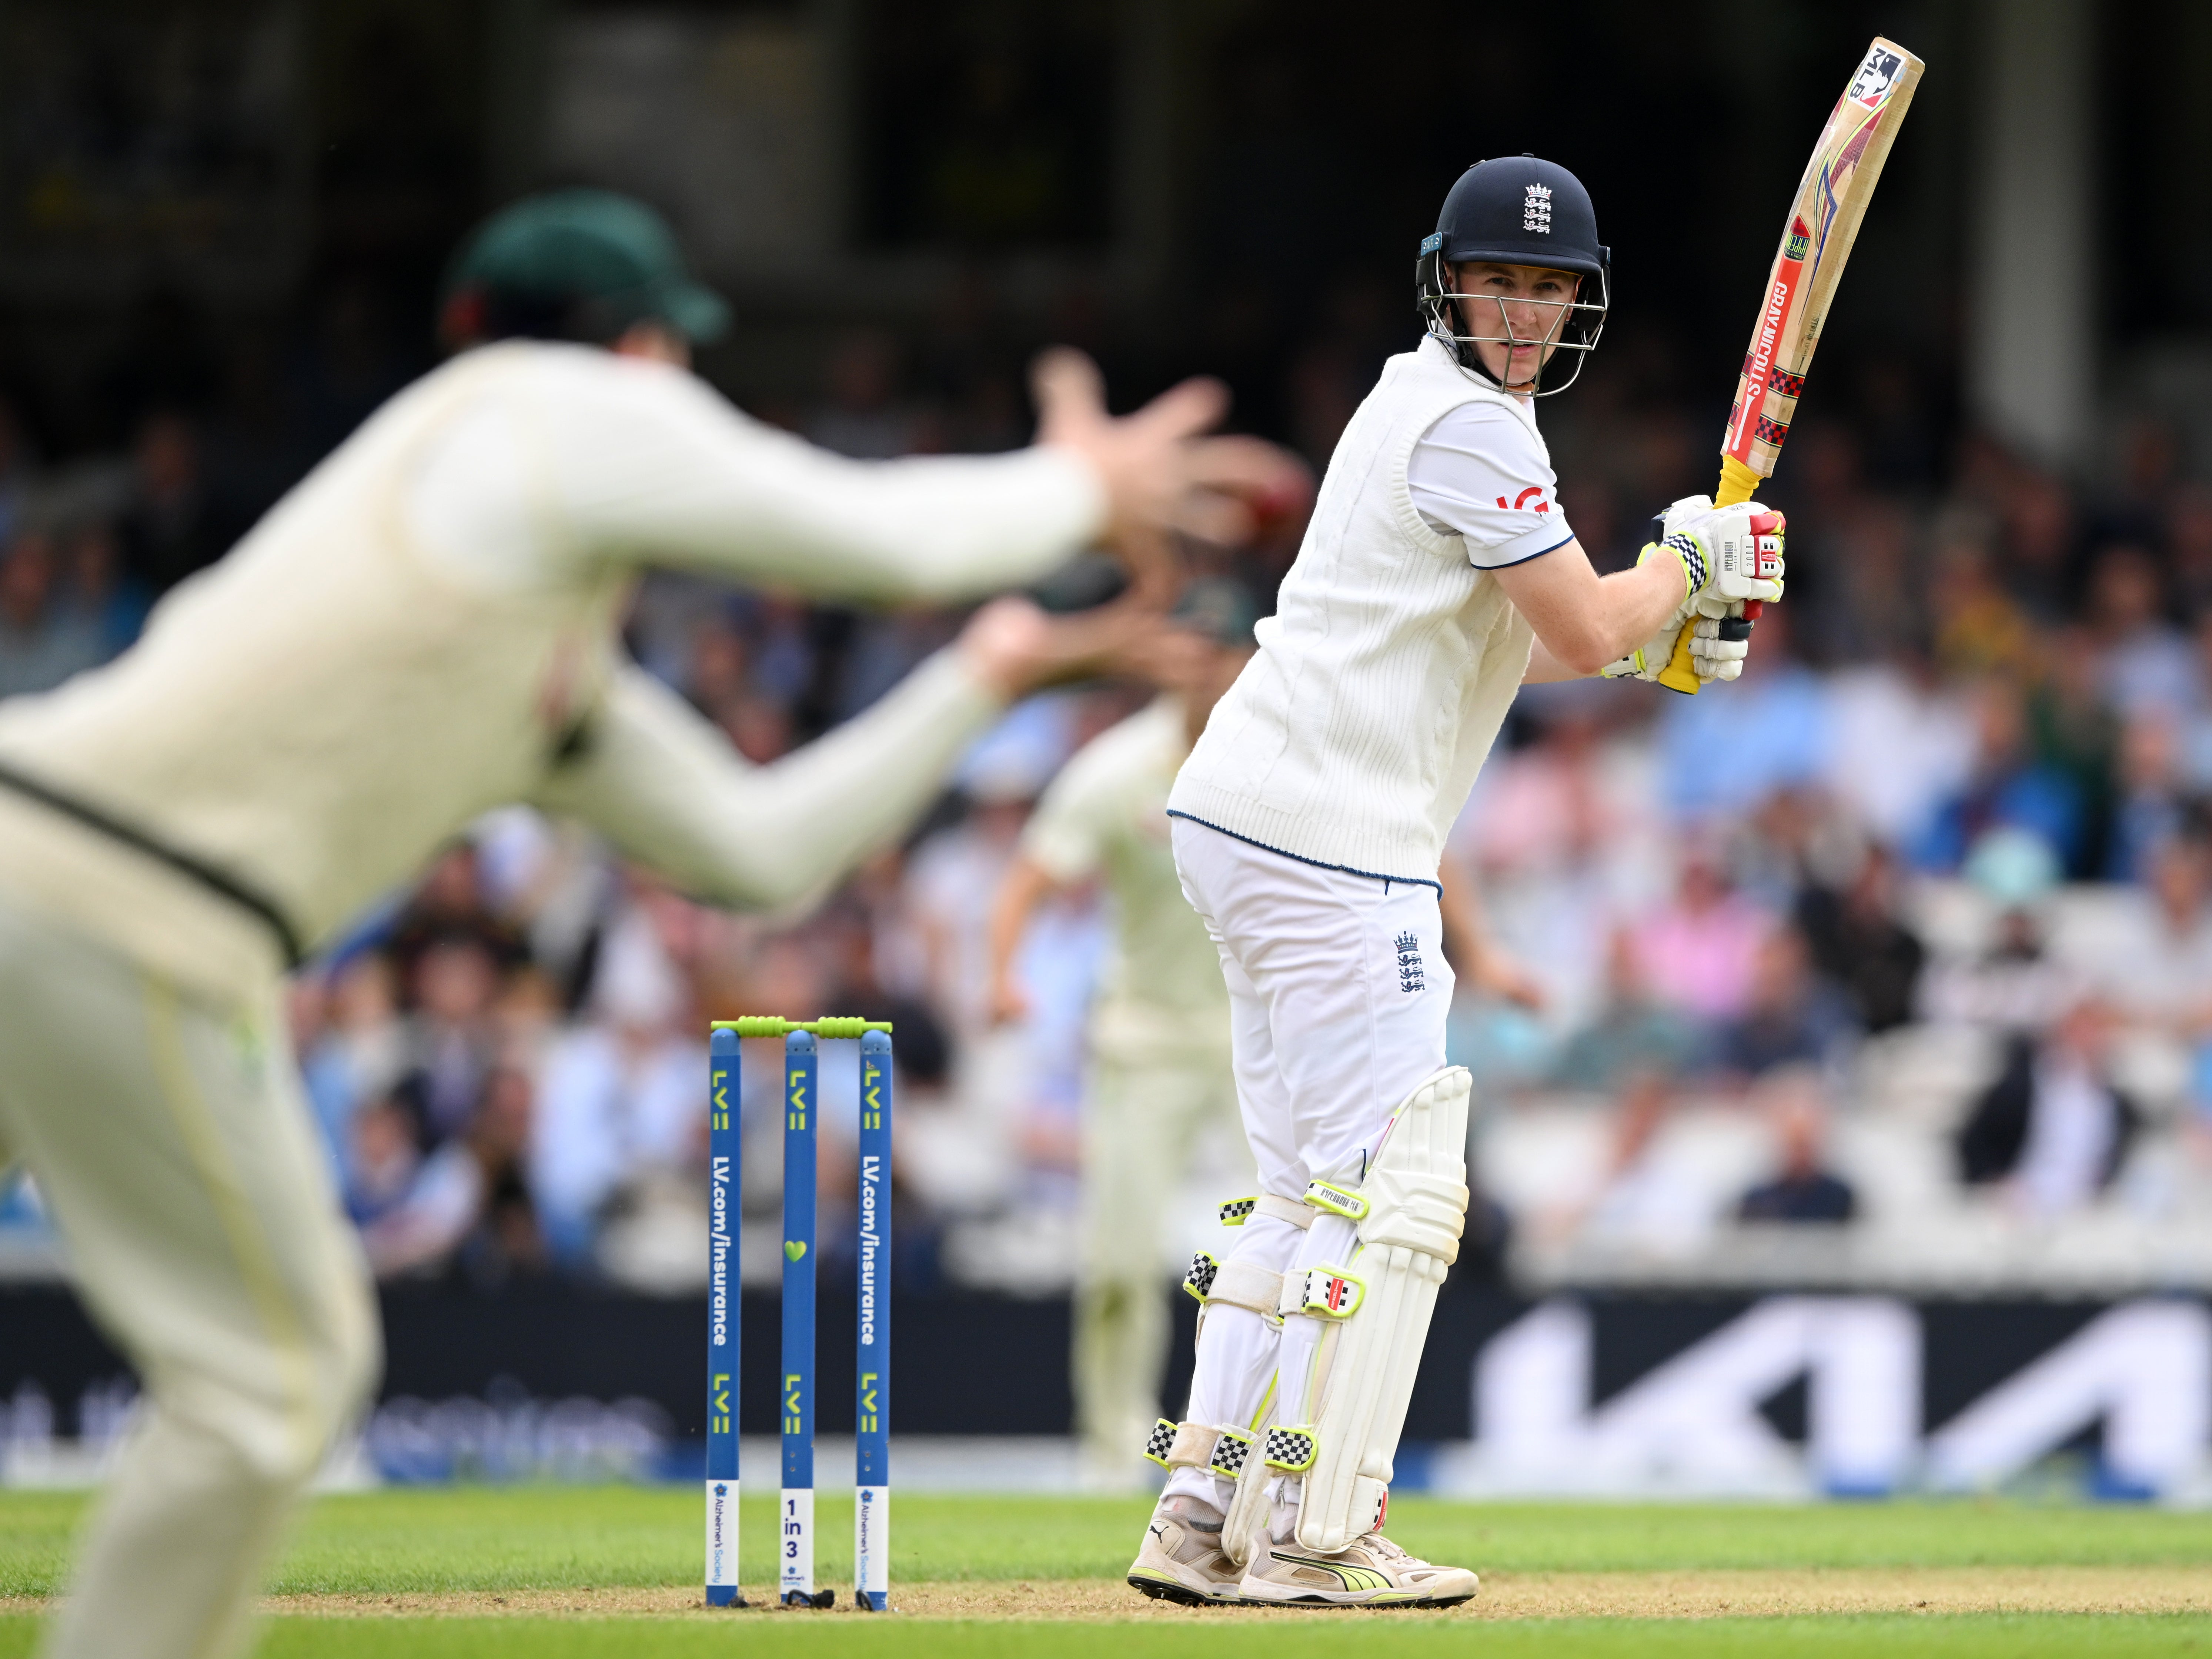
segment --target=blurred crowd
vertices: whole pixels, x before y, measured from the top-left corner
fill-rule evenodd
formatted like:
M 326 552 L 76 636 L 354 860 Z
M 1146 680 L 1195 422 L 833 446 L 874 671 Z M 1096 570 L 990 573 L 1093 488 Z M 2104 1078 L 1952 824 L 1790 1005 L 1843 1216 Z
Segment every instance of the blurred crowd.
M 1517 704 L 1516 743 L 1491 760 L 1454 837 L 1452 854 L 1486 893 L 1498 933 L 1546 989 L 1542 1009 L 1464 1008 L 1456 1045 L 1499 1101 L 1594 1097 L 1607 1103 L 1605 1135 L 1581 1141 L 1580 1165 L 1524 1182 L 1522 1221 L 1540 1241 L 1606 1237 L 1663 1251 L 1726 1222 L 1848 1222 L 1865 1206 L 1827 1150 L 1836 1119 L 1881 1110 L 1900 1055 L 1964 1048 L 1978 1059 L 1930 1130 L 1960 1206 L 2036 1227 L 2111 1205 L 2171 1219 L 2175 1182 L 2124 1182 L 2140 1133 L 2155 1118 L 2166 1147 L 2202 1175 L 2212 1149 L 2212 492 L 2183 473 L 2174 433 L 2149 419 L 2125 427 L 2116 483 L 2105 494 L 2069 484 L 1971 434 L 1940 449 L 1910 399 L 1875 374 L 1854 423 L 1804 423 L 1772 495 L 1792 516 L 1790 598 L 1758 625 L 1751 665 L 1738 685 L 1691 699 L 1626 699 L 1605 684 L 1534 688 Z M 1685 1106 L 1722 1103 L 1761 1124 L 1767 1165 L 1723 1194 L 1670 1156 L 1666 1129 Z M 1668 441 L 1665 425 L 1613 422 L 1601 404 L 1562 462 L 1562 498 L 1576 516 L 1573 464 Z
M 1476 1069 L 1490 1120 L 1571 1099 L 1605 1126 L 1538 1202 L 1498 1189 L 1504 1227 L 1534 1237 L 1668 1226 L 1699 1205 L 1656 1152 L 1686 1101 L 1758 1124 L 1765 1163 L 1700 1222 L 1849 1223 L 1865 1206 L 1828 1150 L 1837 1118 L 1868 1109 L 1865 1054 L 1914 1030 L 1978 1032 L 1990 1058 L 1943 1129 L 1954 1181 L 2020 1214 L 2050 1216 L 2104 1201 L 2150 1110 L 2116 1055 L 2144 1038 L 2183 1058 L 2185 1117 L 2212 1089 L 2212 489 L 2187 475 L 2174 433 L 2150 419 L 2130 426 L 2109 488 L 2086 489 L 1953 428 L 1938 398 L 1903 368 L 1880 363 L 1795 433 L 1772 499 L 1792 517 L 1790 597 L 1760 622 L 1744 679 L 1692 698 L 1599 681 L 1525 692 L 1449 845 L 1496 937 L 1534 981 L 1524 1001 L 1464 1000 L 1453 1018 L 1454 1057 Z M 891 1018 L 901 1091 L 897 1213 L 901 1281 L 1053 1289 L 1071 1274 L 1085 1007 L 1108 919 L 1083 891 L 1048 903 L 1024 946 L 1028 1016 L 998 1023 L 987 995 L 985 920 L 1031 804 L 1070 753 L 1144 700 L 1141 688 L 1105 684 L 1033 699 L 975 746 L 930 819 L 805 918 L 737 918 L 703 909 L 621 865 L 583 833 L 519 808 L 494 814 L 296 981 L 293 1018 L 302 1076 L 347 1206 L 383 1275 L 569 1273 L 653 1290 L 693 1287 L 703 1276 L 704 1021 L 743 1012 Z M 234 425 L 158 409 L 119 457 L 50 465 L 0 405 L 0 696 L 41 692 L 125 649 L 161 593 L 223 552 L 304 460 L 253 470 Z M 763 767 L 864 708 L 951 637 L 958 617 L 929 610 L 858 612 L 656 574 L 636 596 L 629 647 Z M 850 332 L 830 347 L 817 396 L 758 411 L 849 456 L 1006 448 L 1027 437 L 1017 356 L 972 338 L 956 307 L 935 333 Z M 1625 338 L 1571 396 L 1543 408 L 1568 518 L 1602 567 L 1632 559 L 1649 514 L 1705 479 L 1718 413 L 1690 404 L 1662 348 Z M 1246 406 L 1320 466 L 1385 350 L 1404 346 L 1389 311 L 1352 289 Z M 825 1066 L 823 1249 L 849 1249 L 850 1118 Z M 747 1220 L 772 1228 L 780 1184 L 776 1101 L 748 1091 Z M 1295 538 L 1200 562 L 1267 596 L 1295 552 Z M 2087 893 L 2095 926 L 2064 923 Z

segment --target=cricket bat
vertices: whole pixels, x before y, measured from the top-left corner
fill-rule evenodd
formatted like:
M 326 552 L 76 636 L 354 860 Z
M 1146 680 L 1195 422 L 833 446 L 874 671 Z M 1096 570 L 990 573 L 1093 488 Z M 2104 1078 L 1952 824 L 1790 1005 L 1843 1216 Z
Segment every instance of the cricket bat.
M 1713 500 L 1723 506 L 1749 501 L 1776 465 L 1844 265 L 1893 140 L 1923 70 L 1922 61 L 1886 38 L 1875 37 L 1828 118 L 1798 186 L 1769 276 L 1723 436 L 1720 481 Z M 1690 628 L 1686 624 L 1659 684 L 1693 696 L 1700 687 L 1689 652 Z

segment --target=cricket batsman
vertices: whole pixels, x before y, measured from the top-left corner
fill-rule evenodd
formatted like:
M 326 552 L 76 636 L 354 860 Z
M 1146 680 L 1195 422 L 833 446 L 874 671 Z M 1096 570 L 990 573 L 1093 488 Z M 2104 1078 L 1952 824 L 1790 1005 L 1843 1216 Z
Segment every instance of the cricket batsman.
M 1443 844 L 1520 684 L 1593 674 L 1656 678 L 1685 627 L 1701 678 L 1732 678 L 1748 648 L 1737 607 L 1782 595 L 1782 525 L 1757 503 L 1717 509 L 1704 496 L 1675 501 L 1636 568 L 1600 578 L 1565 521 L 1533 400 L 1568 386 L 1599 339 L 1609 303 L 1609 262 L 1586 191 L 1564 167 L 1527 155 L 1484 161 L 1455 181 L 1418 260 L 1418 301 L 1428 332 L 1416 350 L 1391 359 L 1337 444 L 1298 556 L 1251 659 L 1212 712 L 1170 796 L 1173 851 L 1184 890 L 1216 941 L 1229 992 L 1237 1091 L 1262 1190 L 1203 1287 L 1205 1304 L 1187 1419 L 1154 1431 L 1170 1477 L 1128 1576 L 1145 1592 L 1188 1602 L 1449 1606 L 1477 1592 L 1474 1572 L 1415 1559 L 1382 1534 L 1393 1461 L 1437 1288 L 1455 1258 L 1468 1199 L 1464 1158 L 1471 1077 L 1443 1062 L 1453 976 L 1440 949 L 1439 867 Z
M 380 1349 L 369 1280 L 314 1142 L 282 1016 L 283 975 L 489 807 L 522 800 L 595 826 L 624 853 L 717 902 L 781 906 L 817 891 L 918 815 L 967 741 L 1028 686 L 1073 667 L 1102 629 L 1002 600 L 867 714 L 781 764 L 753 769 L 679 699 L 623 659 L 617 628 L 639 567 L 650 562 L 844 599 L 955 601 L 1034 580 L 1094 540 L 1127 538 L 1145 547 L 1194 510 L 1224 532 L 1283 464 L 1253 443 L 1198 438 L 1221 412 L 1218 388 L 1188 384 L 1127 419 L 1109 419 L 1087 363 L 1063 356 L 1040 374 L 1041 442 L 1006 457 L 860 464 L 828 455 L 747 419 L 686 371 L 690 345 L 724 326 L 722 301 L 690 280 L 663 223 L 629 199 L 577 191 L 524 202 L 483 227 L 456 261 L 443 323 L 456 357 L 387 403 L 216 565 L 173 590 L 131 653 L 53 693 L 0 707 L 0 1159 L 27 1164 L 49 1202 L 88 1308 L 139 1371 L 148 1401 L 93 1524 L 48 1650 L 70 1659 L 201 1659 L 236 1650 L 282 1522 L 376 1376 Z
M 1091 1015 L 1081 1154 L 1082 1229 L 1070 1359 L 1085 1485 L 1118 1489 L 1139 1472 L 1131 1449 L 1142 1444 L 1157 1412 L 1170 1328 L 1152 1242 L 1199 1139 L 1212 1125 L 1237 1123 L 1237 1089 L 1231 1053 L 1229 1000 L 1218 951 L 1182 890 L 1170 849 L 1167 800 L 1176 776 L 1214 706 L 1252 654 L 1255 605 L 1233 581 L 1206 579 L 1185 589 L 1170 627 L 1130 643 L 1118 662 L 1159 688 L 1148 705 L 1085 744 L 1046 788 L 997 895 L 990 928 L 994 1017 L 1017 1020 L 1027 1012 L 1014 963 L 1026 922 L 1045 897 L 1095 878 L 1102 879 L 1110 912 L 1110 939 Z M 1477 895 L 1448 874 L 1443 893 L 1458 961 L 1480 990 L 1525 1003 L 1535 994 L 1523 970 L 1490 941 Z

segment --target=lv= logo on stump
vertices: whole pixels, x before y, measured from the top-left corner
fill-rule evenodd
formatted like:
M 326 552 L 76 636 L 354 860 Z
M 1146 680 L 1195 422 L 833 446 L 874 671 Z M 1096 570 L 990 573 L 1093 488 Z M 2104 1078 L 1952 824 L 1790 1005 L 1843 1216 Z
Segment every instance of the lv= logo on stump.
M 806 1022 L 751 1016 L 714 1023 L 710 1042 L 708 1385 L 705 1594 L 708 1607 L 739 1606 L 738 1416 L 733 1402 L 739 1355 L 738 1206 L 742 1171 L 741 1037 L 783 1038 L 783 1201 L 779 1422 L 781 1443 L 776 1601 L 786 1606 L 829 1607 L 836 1592 L 815 1588 L 813 1566 L 818 1039 L 858 1039 L 860 1111 L 856 1368 L 855 1607 L 869 1611 L 889 1611 L 890 1193 L 892 1107 L 890 1025 L 853 1018 L 827 1018 Z

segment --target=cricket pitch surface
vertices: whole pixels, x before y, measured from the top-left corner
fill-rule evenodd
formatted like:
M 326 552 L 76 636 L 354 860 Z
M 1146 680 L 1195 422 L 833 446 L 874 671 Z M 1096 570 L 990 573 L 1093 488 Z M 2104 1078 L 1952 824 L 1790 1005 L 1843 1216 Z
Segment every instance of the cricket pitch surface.
M 847 1656 L 1035 1655 L 1060 1659 L 1169 1654 L 1284 1658 L 1472 1652 L 1544 1659 L 1660 1653 L 1954 1656 L 2200 1654 L 2212 1659 L 2212 1515 L 2132 1508 L 1972 1501 L 1816 1505 L 1469 1504 L 1409 1498 L 1394 1504 L 1390 1533 L 1415 1553 L 1478 1570 L 1482 1594 L 1455 1610 L 1371 1612 L 1182 1608 L 1144 1598 L 1121 1580 L 1149 1506 L 1140 1499 L 918 1494 L 894 1499 L 893 1614 L 864 1615 L 850 1605 L 850 1499 L 824 1492 L 818 1503 L 818 1583 L 838 1590 L 835 1610 L 781 1609 L 768 1603 L 774 1494 L 747 1500 L 741 1541 L 748 1608 L 707 1610 L 698 1581 L 700 1499 L 696 1488 L 529 1486 L 392 1490 L 323 1498 L 312 1508 L 272 1582 L 261 1654 L 348 1659 L 699 1655 Z M 81 1495 L 0 1492 L 0 1659 L 31 1653 L 86 1502 Z

